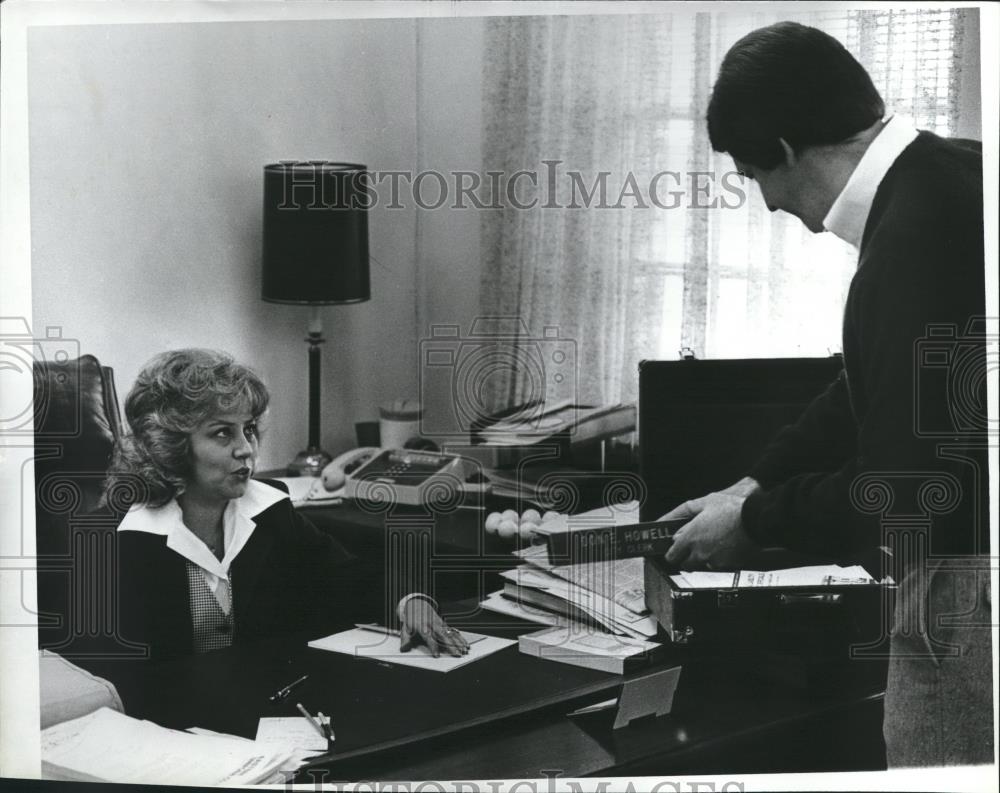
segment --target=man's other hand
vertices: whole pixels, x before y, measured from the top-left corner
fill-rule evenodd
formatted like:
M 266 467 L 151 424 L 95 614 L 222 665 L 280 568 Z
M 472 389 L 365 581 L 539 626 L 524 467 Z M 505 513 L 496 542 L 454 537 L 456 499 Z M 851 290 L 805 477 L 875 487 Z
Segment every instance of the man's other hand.
M 667 563 L 674 567 L 689 570 L 704 569 L 717 570 L 738 568 L 745 561 L 753 557 L 760 550 L 747 536 L 742 528 L 741 517 L 742 506 L 746 496 L 723 491 L 686 502 L 665 515 L 660 520 L 689 519 L 687 523 L 673 535 L 674 543 L 666 557 Z

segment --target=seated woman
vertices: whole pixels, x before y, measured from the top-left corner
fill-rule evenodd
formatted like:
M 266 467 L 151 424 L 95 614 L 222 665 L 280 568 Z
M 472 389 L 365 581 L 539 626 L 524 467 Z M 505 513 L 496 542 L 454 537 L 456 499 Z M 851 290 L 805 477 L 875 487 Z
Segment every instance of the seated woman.
M 106 487 L 109 502 L 122 501 L 122 491 L 131 491 L 133 504 L 118 526 L 119 603 L 123 639 L 147 643 L 154 658 L 209 650 L 292 630 L 326 634 L 361 619 L 386 619 L 379 608 L 384 599 L 381 576 L 362 569 L 344 548 L 297 512 L 285 492 L 251 478 L 256 468 L 260 438 L 258 422 L 268 407 L 269 395 L 259 377 L 224 353 L 189 348 L 158 355 L 145 366 L 124 404 L 129 431 L 118 444 Z M 448 628 L 425 594 L 403 596 L 396 608 L 404 650 L 422 639 L 436 656 L 440 649 L 456 655 L 469 651 L 461 632 Z

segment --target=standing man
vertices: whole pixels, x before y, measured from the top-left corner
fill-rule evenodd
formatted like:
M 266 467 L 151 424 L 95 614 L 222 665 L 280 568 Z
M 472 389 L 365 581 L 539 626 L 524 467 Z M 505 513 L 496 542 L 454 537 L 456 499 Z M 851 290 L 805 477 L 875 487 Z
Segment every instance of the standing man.
M 788 22 L 753 31 L 734 45 L 722 63 L 708 109 L 708 130 L 714 150 L 730 153 L 739 172 L 758 183 L 769 210 L 791 212 L 812 232 L 830 231 L 859 250 L 859 262 L 846 302 L 843 327 L 844 372 L 807 409 L 798 422 L 780 432 L 748 476 L 728 489 L 683 504 L 666 517 L 689 517 L 666 560 L 682 568 L 737 566 L 761 546 L 779 546 L 836 559 L 850 559 L 883 545 L 893 550 L 892 573 L 900 585 L 891 639 L 884 726 L 889 767 L 993 762 L 985 377 L 983 194 L 981 155 L 970 142 L 949 141 L 885 115 L 884 103 L 864 69 L 838 41 L 819 30 Z

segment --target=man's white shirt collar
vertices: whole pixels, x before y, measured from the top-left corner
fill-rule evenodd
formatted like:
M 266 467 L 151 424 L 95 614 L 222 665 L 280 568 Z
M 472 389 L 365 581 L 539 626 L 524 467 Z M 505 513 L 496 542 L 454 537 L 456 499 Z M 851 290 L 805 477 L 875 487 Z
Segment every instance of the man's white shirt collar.
M 878 188 L 886 174 L 900 154 L 911 144 L 919 133 L 908 119 L 892 117 L 868 147 L 845 186 L 831 207 L 823 222 L 824 228 L 859 249 L 870 210 Z
M 119 525 L 118 531 L 141 531 L 166 537 L 167 546 L 205 571 L 206 582 L 217 596 L 220 582 L 228 579 L 230 566 L 251 536 L 255 527 L 254 518 L 272 505 L 289 497 L 282 491 L 251 479 L 243 496 L 228 503 L 223 516 L 224 555 L 221 560 L 217 559 L 203 542 L 184 524 L 181 508 L 175 499 L 162 507 L 152 508 L 142 505 L 134 505 Z

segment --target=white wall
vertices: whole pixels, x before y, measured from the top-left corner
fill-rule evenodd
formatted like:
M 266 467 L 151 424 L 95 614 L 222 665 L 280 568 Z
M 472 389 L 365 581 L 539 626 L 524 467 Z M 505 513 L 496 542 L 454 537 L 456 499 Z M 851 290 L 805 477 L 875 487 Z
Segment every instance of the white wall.
M 261 460 L 264 467 L 284 464 L 306 441 L 306 309 L 262 303 L 259 294 L 262 165 L 282 159 L 331 159 L 366 163 L 372 169 L 413 169 L 417 160 L 416 19 L 306 22 L 119 25 L 33 29 L 28 40 L 33 315 L 35 332 L 54 325 L 115 370 L 122 399 L 142 364 L 156 352 L 185 345 L 225 348 L 260 371 L 274 394 L 270 425 Z M 365 304 L 324 308 L 323 442 L 333 452 L 355 445 L 353 422 L 375 417 L 377 401 L 415 392 L 416 216 L 411 204 L 405 210 L 374 209 L 370 218 L 373 300 Z

